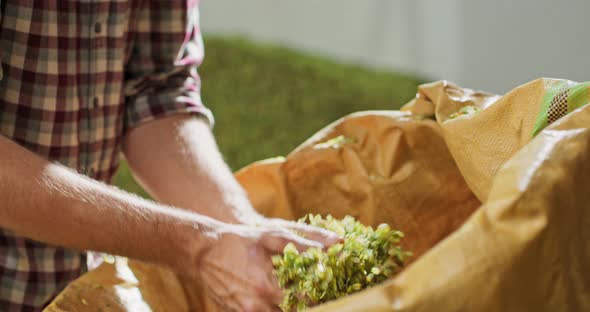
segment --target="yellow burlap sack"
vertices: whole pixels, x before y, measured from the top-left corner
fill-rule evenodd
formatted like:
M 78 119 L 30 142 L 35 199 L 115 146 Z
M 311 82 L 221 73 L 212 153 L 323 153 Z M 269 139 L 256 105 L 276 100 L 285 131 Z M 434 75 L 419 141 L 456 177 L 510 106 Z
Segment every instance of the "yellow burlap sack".
M 416 253 L 411 263 L 404 271 L 387 283 L 318 307 L 314 311 L 590 311 L 590 149 L 590 105 L 575 109 L 533 137 L 534 128 L 542 111 L 549 90 L 564 83 L 556 80 L 540 79 L 520 87 L 501 97 L 460 88 L 444 81 L 421 86 L 417 97 L 400 112 L 362 112 L 345 117 L 316 134 L 286 158 L 255 163 L 236 174 L 257 209 L 266 215 L 293 219 L 309 213 L 330 213 L 336 216 L 351 214 L 367 224 L 386 222 L 405 232 L 404 247 Z M 114 265 L 107 264 L 75 281 L 48 307 L 46 311 L 142 311 L 216 311 L 199 286 L 182 281 L 165 269 L 122 259 Z M 478 107 L 479 111 L 463 115 L 456 113 L 466 106 Z

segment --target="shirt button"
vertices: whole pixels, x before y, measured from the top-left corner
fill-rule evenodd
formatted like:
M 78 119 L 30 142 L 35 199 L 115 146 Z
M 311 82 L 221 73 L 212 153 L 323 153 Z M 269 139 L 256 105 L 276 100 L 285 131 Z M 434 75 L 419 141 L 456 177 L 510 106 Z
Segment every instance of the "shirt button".
M 94 97 L 92 105 L 93 105 L 93 108 L 98 108 L 100 104 L 99 98 L 98 97 Z
M 96 22 L 94 26 L 94 30 L 96 34 L 100 34 L 102 31 L 102 24 L 100 22 Z

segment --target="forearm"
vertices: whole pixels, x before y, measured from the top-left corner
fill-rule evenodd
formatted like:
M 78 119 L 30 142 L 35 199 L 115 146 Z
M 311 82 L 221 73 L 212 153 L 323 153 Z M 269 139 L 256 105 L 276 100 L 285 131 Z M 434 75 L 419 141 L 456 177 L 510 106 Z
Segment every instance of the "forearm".
M 171 266 L 182 265 L 174 262 L 194 251 L 186 247 L 204 245 L 208 239 L 199 231 L 208 231 L 212 226 L 209 219 L 176 209 L 156 204 L 87 178 L 61 166 L 53 164 L 37 156 L 0 135 L 0 197 L 2 201 L 0 208 L 0 227 L 8 229 L 29 238 L 51 244 L 82 250 L 96 250 L 135 258 Z
M 241 214 L 254 214 L 243 190 L 224 161 L 218 150 L 215 140 L 207 124 L 195 116 L 179 115 L 147 123 L 132 130 L 126 138 L 124 148 L 125 155 L 135 177 L 146 190 L 157 200 L 169 204 L 198 212 L 226 222 L 236 222 Z

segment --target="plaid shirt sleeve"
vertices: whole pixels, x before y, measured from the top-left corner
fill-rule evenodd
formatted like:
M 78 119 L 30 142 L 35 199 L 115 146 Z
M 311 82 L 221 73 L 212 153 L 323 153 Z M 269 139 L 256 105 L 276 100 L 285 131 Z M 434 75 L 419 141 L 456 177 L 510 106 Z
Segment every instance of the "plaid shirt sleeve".
M 202 62 L 204 55 L 204 50 L 199 23 L 198 0 L 170 0 L 168 1 L 142 1 L 141 7 L 135 12 L 136 16 L 135 27 L 130 34 L 133 38 L 133 44 L 126 63 L 125 76 L 126 85 L 125 90 L 126 101 L 125 124 L 125 129 L 129 129 L 141 123 L 162 117 L 180 113 L 192 113 L 205 117 L 212 127 L 214 120 L 212 114 L 201 102 L 200 91 L 200 78 L 197 72 L 197 68 Z

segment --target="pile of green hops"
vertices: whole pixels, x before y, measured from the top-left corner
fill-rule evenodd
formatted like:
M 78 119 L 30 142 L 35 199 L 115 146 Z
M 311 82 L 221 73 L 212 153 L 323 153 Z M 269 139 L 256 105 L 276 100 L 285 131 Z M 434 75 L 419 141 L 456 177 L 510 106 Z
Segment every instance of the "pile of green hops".
M 318 215 L 310 215 L 298 221 L 303 222 L 335 232 L 344 238 L 343 243 L 335 244 L 324 251 L 318 248 L 311 248 L 304 252 L 299 253 L 294 245 L 290 244 L 286 246 L 282 255 L 273 256 L 272 260 L 280 286 L 284 291 L 284 297 L 280 307 L 282 311 L 303 311 L 308 307 L 339 298 L 377 284 L 381 283 L 400 271 L 406 260 L 412 254 L 404 250 L 398 245 L 404 233 L 392 229 L 386 224 L 381 224 L 375 229 L 364 225 L 350 216 L 338 220 L 329 215 L 325 219 Z

